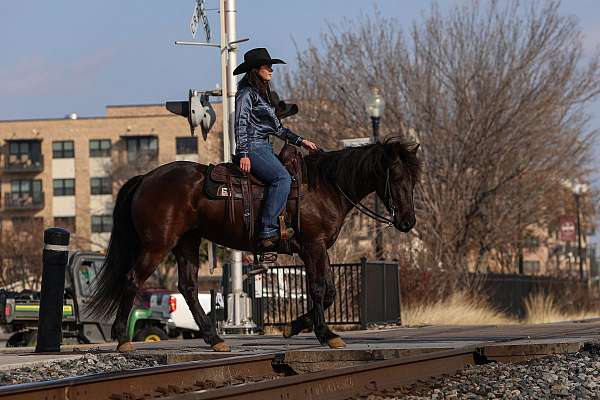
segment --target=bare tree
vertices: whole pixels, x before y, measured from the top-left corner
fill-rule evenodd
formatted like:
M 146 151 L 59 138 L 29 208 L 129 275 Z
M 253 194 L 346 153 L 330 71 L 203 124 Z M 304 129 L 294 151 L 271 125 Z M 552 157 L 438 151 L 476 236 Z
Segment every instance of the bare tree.
M 41 284 L 43 236 L 44 229 L 43 222 L 40 218 L 22 218 L 17 220 L 13 220 L 13 225 L 12 229 L 3 230 L 0 236 L 0 286 L 4 287 L 8 286 L 12 286 L 19 289 L 39 290 Z
M 372 84 L 380 87 L 387 104 L 381 130 L 390 135 L 403 135 L 421 143 L 424 172 L 417 194 L 417 224 L 414 239 L 401 241 L 395 233 L 389 239 L 401 244 L 395 251 L 409 251 L 408 259 L 414 259 L 416 249 L 421 268 L 452 273 L 456 281 L 463 281 L 469 268 L 493 261 L 508 269 L 514 267 L 515 256 L 529 227 L 550 224 L 563 205 L 557 205 L 557 193 L 561 191 L 560 180 L 566 178 L 585 179 L 589 168 L 590 145 L 597 132 L 588 129 L 585 108 L 600 92 L 598 53 L 585 60 L 581 32 L 575 18 L 559 15 L 559 1 L 535 1 L 527 6 L 516 0 L 506 1 L 468 1 L 456 6 L 444 15 L 435 6 L 405 34 L 396 20 L 376 14 L 334 26 L 322 35 L 319 47 L 312 43 L 298 53 L 298 68 L 284 77 L 283 86 L 288 96 L 301 104 L 301 117 L 294 121 L 296 130 L 314 135 L 315 139 L 329 147 L 338 147 L 339 138 L 370 135 L 364 100 Z
M 127 150 L 126 141 L 122 139 L 115 144 L 111 159 L 112 162 L 106 166 L 106 171 L 112 178 L 114 193 L 116 194 L 122 185 L 129 179 L 134 176 L 146 173 L 158 166 L 158 155 L 156 151 L 139 151 L 135 153 L 129 153 Z

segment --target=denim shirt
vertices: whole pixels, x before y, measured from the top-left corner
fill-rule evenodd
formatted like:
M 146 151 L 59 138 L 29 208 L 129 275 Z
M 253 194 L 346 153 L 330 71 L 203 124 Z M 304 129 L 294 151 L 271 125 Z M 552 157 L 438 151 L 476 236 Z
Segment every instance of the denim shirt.
M 295 134 L 287 128 L 283 127 L 275 113 L 275 109 L 260 95 L 256 89 L 241 81 L 236 94 L 235 123 L 236 155 L 247 158 L 250 145 L 254 143 L 267 141 L 268 135 L 272 134 L 297 146 L 302 143 L 303 138 Z

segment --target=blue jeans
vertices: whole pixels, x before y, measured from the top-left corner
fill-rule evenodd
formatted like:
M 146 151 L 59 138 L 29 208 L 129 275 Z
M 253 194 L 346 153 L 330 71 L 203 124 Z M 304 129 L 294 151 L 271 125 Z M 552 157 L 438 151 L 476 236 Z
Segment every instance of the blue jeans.
M 259 239 L 276 236 L 279 230 L 278 216 L 280 215 L 285 207 L 290 190 L 291 184 L 291 177 L 289 173 L 274 153 L 271 144 L 265 141 L 249 143 L 249 150 L 248 154 L 251 161 L 251 173 L 261 180 L 270 185 L 266 188 L 261 220 L 261 225 L 259 233 Z

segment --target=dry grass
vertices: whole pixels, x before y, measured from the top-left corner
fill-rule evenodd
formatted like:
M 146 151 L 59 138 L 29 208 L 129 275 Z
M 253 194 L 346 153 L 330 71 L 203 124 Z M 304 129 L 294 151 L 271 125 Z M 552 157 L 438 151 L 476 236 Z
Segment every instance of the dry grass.
M 600 313 L 586 310 L 574 312 L 565 312 L 553 295 L 540 293 L 529 296 L 524 303 L 526 317 L 522 320 L 515 319 L 494 308 L 482 297 L 475 296 L 462 292 L 454 294 L 448 298 L 429 304 L 419 304 L 405 307 L 402 313 L 402 321 L 404 325 L 411 326 L 434 325 L 490 325 L 523 323 L 524 324 L 539 324 L 600 317 Z
M 443 325 L 492 325 L 515 324 L 539 324 L 600 317 L 600 312 L 595 312 L 584 310 L 576 312 L 565 312 L 558 301 L 550 294 L 539 293 L 528 297 L 524 302 L 526 317 L 521 320 L 511 317 L 493 307 L 481 296 L 475 296 L 465 292 L 458 292 L 445 299 L 429 304 L 419 304 L 403 307 L 402 314 L 402 322 L 404 326 Z M 270 326 L 265 328 L 265 334 L 281 334 L 281 328 Z M 337 331 L 359 329 L 359 326 L 332 326 Z
M 528 324 L 533 324 L 548 323 L 591 318 L 599 317 L 600 313 L 586 310 L 581 310 L 577 312 L 565 312 L 560 306 L 552 294 L 537 293 L 528 297 L 524 302 L 526 317 L 522 322 Z
M 490 306 L 483 298 L 473 296 L 463 292 L 459 292 L 452 295 L 448 298 L 429 304 L 416 305 L 409 307 L 405 307 L 402 313 L 402 321 L 404 325 L 412 326 L 429 325 L 484 325 L 513 324 L 518 322 Z

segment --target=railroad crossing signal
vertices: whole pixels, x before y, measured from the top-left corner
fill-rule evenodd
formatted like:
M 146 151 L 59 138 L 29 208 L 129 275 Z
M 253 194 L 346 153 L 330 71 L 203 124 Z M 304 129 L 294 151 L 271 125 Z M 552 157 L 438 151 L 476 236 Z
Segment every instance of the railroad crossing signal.
M 189 91 L 188 101 L 172 101 L 166 103 L 166 108 L 171 112 L 186 118 L 190 126 L 191 135 L 194 136 L 196 128 L 201 127 L 202 135 L 206 141 L 208 133 L 216 121 L 216 114 L 209 100 L 209 96 L 222 96 L 222 90 L 202 91 L 191 89 Z
M 195 38 L 199 21 L 202 20 L 203 25 L 207 42 L 210 42 L 211 38 L 211 33 L 209 24 L 208 19 L 205 12 L 206 11 L 204 3 L 204 0 L 196 0 L 196 4 L 190 25 L 190 29 L 192 34 L 192 37 Z

